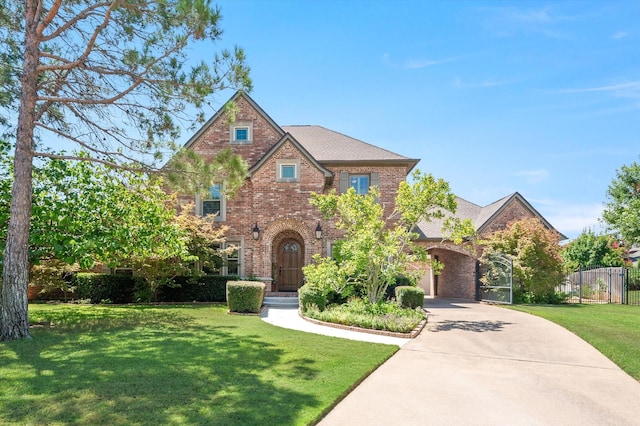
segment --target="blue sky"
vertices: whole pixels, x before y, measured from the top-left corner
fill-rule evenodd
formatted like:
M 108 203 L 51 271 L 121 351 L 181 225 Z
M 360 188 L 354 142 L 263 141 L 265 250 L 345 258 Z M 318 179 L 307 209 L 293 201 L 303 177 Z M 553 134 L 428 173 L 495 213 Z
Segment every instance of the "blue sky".
M 218 1 L 223 15 L 223 41 L 216 48 L 238 45 L 245 49 L 255 87 L 251 95 L 278 124 L 318 124 L 420 161 L 418 168 L 448 181 L 456 195 L 483 206 L 518 191 L 561 232 L 572 238 L 588 227 L 596 230 L 607 188 L 619 167 L 640 160 L 640 1 L 571 1 L 567 2 L 483 1 L 229 1 Z M 215 107 L 226 101 L 229 94 L 221 94 Z M 205 57 L 209 53 L 195 50 L 193 55 Z

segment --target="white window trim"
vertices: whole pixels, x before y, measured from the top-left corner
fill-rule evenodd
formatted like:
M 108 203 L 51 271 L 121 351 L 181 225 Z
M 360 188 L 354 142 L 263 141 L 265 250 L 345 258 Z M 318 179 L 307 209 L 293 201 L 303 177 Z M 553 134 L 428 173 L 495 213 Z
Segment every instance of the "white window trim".
M 220 213 L 214 217 L 214 222 L 222 222 L 226 221 L 226 198 L 223 192 L 221 192 L 220 209 Z M 203 201 L 214 200 L 210 198 L 204 198 L 197 194 L 195 195 L 196 213 L 197 216 L 203 216 Z
M 283 182 L 287 183 L 294 182 L 300 182 L 300 159 L 282 159 L 280 160 L 276 160 L 276 182 Z M 282 166 L 294 166 L 294 174 L 295 174 L 294 178 L 282 178 Z
M 229 138 L 230 143 L 238 145 L 248 144 L 252 144 L 253 140 L 253 123 L 249 121 L 243 122 L 244 121 L 235 122 L 230 125 Z M 247 129 L 247 140 L 235 140 L 236 133 L 236 129 Z

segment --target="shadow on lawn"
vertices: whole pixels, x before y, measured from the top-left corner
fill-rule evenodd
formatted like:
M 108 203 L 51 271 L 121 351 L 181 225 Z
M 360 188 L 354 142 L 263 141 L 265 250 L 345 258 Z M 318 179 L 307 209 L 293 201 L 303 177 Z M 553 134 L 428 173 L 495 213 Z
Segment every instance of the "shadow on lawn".
M 295 424 L 300 409 L 319 405 L 316 397 L 296 389 L 302 388 L 283 380 L 270 380 L 265 372 L 276 365 L 278 372 L 271 375 L 289 376 L 299 381 L 312 380 L 317 372 L 309 359 L 283 361 L 284 350 L 251 330 L 246 334 L 236 332 L 238 321 L 205 324 L 186 315 L 168 311 L 132 311 L 130 316 L 111 318 L 84 317 L 80 320 L 51 316 L 52 330 L 38 330 L 34 340 L 13 342 L 0 349 L 0 363 L 10 367 L 12 372 L 26 372 L 15 379 L 14 395 L 0 395 L 0 421 L 20 424 L 226 424 Z M 62 316 L 75 314 L 59 312 Z

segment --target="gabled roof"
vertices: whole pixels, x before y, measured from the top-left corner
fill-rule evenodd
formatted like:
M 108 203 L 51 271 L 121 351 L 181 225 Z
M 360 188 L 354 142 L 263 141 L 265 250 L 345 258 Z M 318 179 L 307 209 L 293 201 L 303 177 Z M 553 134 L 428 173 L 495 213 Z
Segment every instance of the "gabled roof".
M 470 219 L 478 233 L 480 233 L 491 224 L 494 219 L 506 208 L 514 202 L 519 201 L 536 217 L 549 229 L 554 230 L 555 229 L 542 215 L 538 213 L 524 197 L 516 192 L 484 207 L 478 205 L 456 196 L 457 208 L 455 215 L 448 214 L 445 218 L 429 222 L 420 222 L 416 228 L 420 236 L 419 239 L 436 240 L 441 240 L 443 237 L 441 229 L 444 221 L 446 217 L 454 216 L 460 219 Z M 567 237 L 555 230 L 559 233 L 561 239 L 567 239 Z
M 289 133 L 285 133 L 283 137 L 254 165 L 248 170 L 248 177 L 251 177 L 266 162 L 274 155 L 282 145 L 288 142 L 292 144 L 301 152 L 303 156 L 319 170 L 323 173 L 328 184 L 330 184 L 333 177 L 333 173 L 324 167 Z
M 185 144 L 184 147 L 188 148 L 196 141 L 220 118 L 226 113 L 226 108 L 231 102 L 236 102 L 241 96 L 282 136 L 286 133 L 248 94 L 243 91 L 239 90 L 208 120 L 204 124 Z
M 317 161 L 324 163 L 361 162 L 406 163 L 411 170 L 420 160 L 411 159 L 332 130 L 316 125 L 296 125 L 294 126 L 282 126 L 283 130 L 294 136 Z

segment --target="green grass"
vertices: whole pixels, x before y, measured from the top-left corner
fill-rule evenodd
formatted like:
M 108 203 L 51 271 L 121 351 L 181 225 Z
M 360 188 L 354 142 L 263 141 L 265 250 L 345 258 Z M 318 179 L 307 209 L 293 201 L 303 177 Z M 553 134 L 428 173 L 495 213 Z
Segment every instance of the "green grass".
M 315 422 L 356 384 L 395 352 L 398 347 L 339 339 L 283 329 L 267 324 L 255 316 L 228 315 L 226 306 L 212 305 L 180 306 L 116 306 L 30 305 L 33 339 L 0 343 L 0 424 L 50 425 L 151 424 L 173 425 L 212 424 L 238 425 L 261 424 L 309 424 Z
M 545 318 L 571 331 L 592 345 L 635 379 L 640 381 L 640 306 L 607 304 L 597 305 L 514 305 L 509 308 L 529 313 Z

